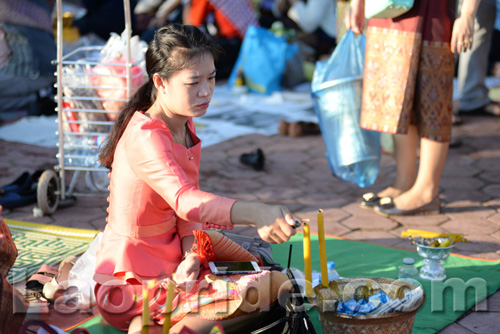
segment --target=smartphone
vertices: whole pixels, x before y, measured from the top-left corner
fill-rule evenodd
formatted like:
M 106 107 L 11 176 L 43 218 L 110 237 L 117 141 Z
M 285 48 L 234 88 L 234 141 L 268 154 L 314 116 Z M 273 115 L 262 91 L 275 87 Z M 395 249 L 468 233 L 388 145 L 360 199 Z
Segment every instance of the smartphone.
M 255 261 L 215 261 L 213 262 L 209 262 L 209 266 L 213 274 L 217 275 L 238 274 L 258 273 L 262 271 Z

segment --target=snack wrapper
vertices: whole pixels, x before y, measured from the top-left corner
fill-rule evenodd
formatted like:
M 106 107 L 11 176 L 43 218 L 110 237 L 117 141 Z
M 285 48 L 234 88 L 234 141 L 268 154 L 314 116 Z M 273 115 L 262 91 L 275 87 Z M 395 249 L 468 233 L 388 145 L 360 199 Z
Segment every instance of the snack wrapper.
M 381 291 L 369 297 L 368 300 L 364 299 L 360 299 L 356 301 L 355 299 L 351 299 L 344 302 L 340 301 L 337 308 L 337 312 L 349 315 L 357 316 L 362 315 L 366 315 L 372 312 L 379 307 L 392 299 L 383 291 Z

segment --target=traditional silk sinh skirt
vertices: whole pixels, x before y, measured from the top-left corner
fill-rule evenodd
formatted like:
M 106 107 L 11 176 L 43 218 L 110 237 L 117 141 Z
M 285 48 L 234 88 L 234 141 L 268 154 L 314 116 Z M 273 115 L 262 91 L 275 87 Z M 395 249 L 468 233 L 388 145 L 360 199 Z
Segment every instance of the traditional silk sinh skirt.
M 450 50 L 451 33 L 456 10 L 455 1 L 415 0 L 415 6 L 404 15 L 393 19 L 370 19 L 368 23 L 362 102 L 361 126 L 366 129 L 394 134 L 399 133 L 407 133 L 410 124 L 416 125 L 421 136 L 435 141 L 446 142 L 451 140 L 454 57 Z

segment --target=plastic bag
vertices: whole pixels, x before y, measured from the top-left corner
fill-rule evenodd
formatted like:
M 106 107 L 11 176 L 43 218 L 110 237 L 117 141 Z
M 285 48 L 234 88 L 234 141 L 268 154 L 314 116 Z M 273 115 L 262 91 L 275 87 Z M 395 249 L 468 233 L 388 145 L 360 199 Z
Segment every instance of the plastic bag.
M 282 90 L 281 82 L 287 65 L 287 61 L 291 60 L 299 50 L 298 44 L 289 44 L 285 38 L 276 36 L 270 31 L 264 28 L 251 25 L 246 32 L 240 51 L 228 81 L 229 87 L 233 87 L 239 71 L 243 73 L 245 83 L 250 91 L 257 93 L 270 95 L 273 92 Z
M 360 34 L 357 38 L 352 31 L 348 31 L 344 36 L 328 60 L 317 62 L 311 87 L 314 105 L 326 148 L 326 155 L 332 173 L 344 181 L 356 184 L 361 187 L 369 186 L 375 182 L 380 168 L 380 133 L 372 131 L 361 129 L 359 121 L 360 117 L 365 44 L 365 37 Z
M 116 118 L 117 114 L 127 102 L 127 85 L 126 46 L 126 35 L 124 31 L 121 36 L 115 33 L 111 33 L 111 36 L 102 49 L 99 58 L 100 63 L 92 68 L 89 76 L 92 83 L 98 96 L 103 99 L 102 105 L 105 110 L 110 111 L 106 115 L 107 119 L 112 121 Z M 134 36 L 130 39 L 131 59 L 131 63 L 135 65 L 131 67 L 131 81 L 132 95 L 145 81 L 146 77 L 144 65 L 144 54 L 148 44 L 139 40 L 139 36 Z
M 75 263 L 68 275 L 68 286 L 76 287 L 77 292 L 72 293 L 70 297 L 75 298 L 83 305 L 91 305 L 95 303 L 94 288 L 96 283 L 93 279 L 97 257 L 96 255 L 99 244 L 102 237 L 102 231 L 96 235 L 86 252 L 81 255 Z

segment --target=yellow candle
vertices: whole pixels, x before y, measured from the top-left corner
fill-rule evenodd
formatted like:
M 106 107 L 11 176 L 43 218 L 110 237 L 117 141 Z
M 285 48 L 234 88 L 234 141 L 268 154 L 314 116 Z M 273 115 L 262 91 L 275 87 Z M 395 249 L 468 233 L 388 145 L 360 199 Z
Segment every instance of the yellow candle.
M 143 302 L 142 323 L 142 327 L 141 334 L 148 334 L 149 332 L 150 311 L 149 304 L 149 289 L 153 289 L 155 285 L 155 281 L 153 280 L 148 280 L 150 281 L 147 281 L 145 287 L 143 284 L 143 292 L 142 290 L 143 298 Z
M 325 238 L 324 227 L 323 210 L 319 208 L 319 212 L 317 217 L 318 223 L 318 234 L 319 248 L 320 258 L 321 272 L 322 284 L 324 288 L 329 286 L 328 276 L 327 261 L 326 251 Z
M 311 254 L 310 231 L 310 226 L 304 222 L 303 229 L 303 238 L 304 260 L 304 266 L 306 290 L 306 297 L 312 297 L 312 275 Z
M 170 329 L 172 306 L 174 296 L 175 284 L 173 280 L 168 280 L 168 288 L 166 304 L 165 319 L 165 321 L 163 325 L 163 334 L 168 334 Z

